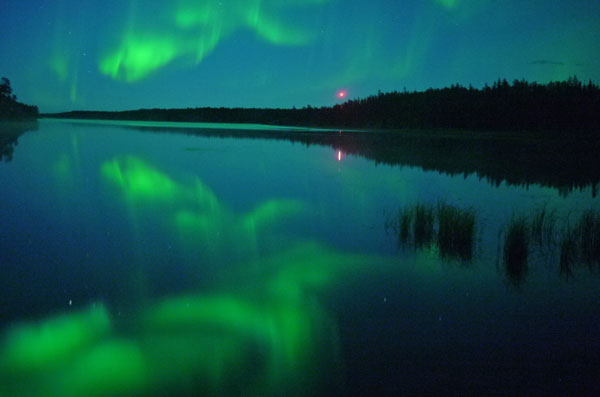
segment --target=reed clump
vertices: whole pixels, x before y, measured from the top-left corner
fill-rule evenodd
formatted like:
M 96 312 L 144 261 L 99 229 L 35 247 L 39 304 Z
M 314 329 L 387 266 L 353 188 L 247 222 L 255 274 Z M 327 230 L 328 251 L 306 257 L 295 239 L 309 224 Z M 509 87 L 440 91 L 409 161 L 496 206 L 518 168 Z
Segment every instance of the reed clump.
M 600 265 L 600 213 L 594 210 L 587 210 L 582 215 L 576 227 L 576 234 L 579 246 L 581 258 L 583 262 L 589 265 Z
M 506 274 L 511 281 L 517 285 L 523 281 L 528 271 L 527 259 L 529 254 L 530 236 L 530 230 L 526 217 L 522 216 L 518 217 L 513 217 L 507 228 L 504 240 L 504 253 L 503 258 Z
M 399 217 L 399 235 L 400 243 L 407 244 L 410 239 L 411 233 L 411 228 L 413 217 L 413 211 L 409 210 L 404 210 L 406 211 L 402 211 Z
M 531 220 L 529 230 L 530 232 L 531 242 L 536 244 L 539 247 L 553 245 L 555 241 L 555 228 L 557 219 L 555 211 L 548 211 L 545 205 L 543 208 L 535 212 Z
M 529 218 L 522 216 L 513 218 L 507 227 L 504 242 L 504 263 L 508 277 L 515 282 L 521 282 L 527 272 L 527 262 L 530 251 L 539 252 L 546 249 L 559 254 L 559 269 L 561 276 L 568 278 L 572 276 L 576 266 L 583 264 L 587 265 L 592 269 L 600 267 L 600 212 L 592 209 L 586 210 L 572 223 L 566 221 L 564 226 L 560 232 L 556 232 L 557 218 L 554 211 L 549 211 L 544 207 Z
M 563 233 L 561 240 L 560 247 L 560 256 L 559 265 L 561 277 L 570 278 L 573 274 L 573 267 L 576 263 L 578 259 L 578 248 L 577 237 L 573 230 L 567 228 Z
M 446 258 L 459 259 L 466 262 L 472 260 L 475 230 L 475 220 L 476 218 L 474 209 L 462 209 L 443 203 L 439 203 L 437 209 L 438 229 L 437 240 L 441 256 Z
M 418 248 L 431 245 L 434 235 L 434 231 L 435 215 L 433 207 L 419 204 L 414 207 L 414 220 L 413 227 L 414 243 Z
M 572 274 L 574 266 L 578 264 L 586 264 L 591 268 L 600 266 L 600 212 L 590 209 L 585 211 L 573 225 L 567 225 L 563 231 L 560 246 L 560 264 L 561 274 L 568 276 Z

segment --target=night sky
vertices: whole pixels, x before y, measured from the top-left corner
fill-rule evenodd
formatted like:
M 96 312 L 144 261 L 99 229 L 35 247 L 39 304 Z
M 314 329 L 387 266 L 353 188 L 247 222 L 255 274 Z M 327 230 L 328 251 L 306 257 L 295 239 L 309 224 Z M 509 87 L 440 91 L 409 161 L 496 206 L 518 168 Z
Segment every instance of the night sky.
M 501 78 L 546 82 L 565 79 L 574 74 L 581 80 L 600 82 L 600 0 L 503 0 L 176 0 L 172 1 L 88 0 L 3 0 L 0 11 L 0 75 L 8 77 L 19 100 L 39 107 L 42 112 L 82 109 L 115 110 L 160 107 L 164 108 L 209 106 L 244 107 L 292 107 L 331 105 L 346 100 L 338 95 L 341 90 L 347 92 L 347 98 L 355 98 L 392 90 L 420 90 L 458 83 L 480 87 Z

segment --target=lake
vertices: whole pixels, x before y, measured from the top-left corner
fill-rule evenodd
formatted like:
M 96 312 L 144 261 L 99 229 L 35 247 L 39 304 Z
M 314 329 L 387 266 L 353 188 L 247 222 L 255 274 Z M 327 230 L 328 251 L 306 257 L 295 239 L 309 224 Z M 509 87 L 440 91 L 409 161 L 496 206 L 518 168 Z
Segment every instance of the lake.
M 600 200 L 596 194 L 600 177 L 597 142 L 551 144 L 534 139 L 520 140 L 439 132 L 435 134 L 310 130 L 238 125 L 75 121 L 43 119 L 33 124 L 2 126 L 0 174 L 0 330 L 0 395 L 254 395 L 377 394 L 545 394 L 594 395 L 600 392 L 600 254 Z

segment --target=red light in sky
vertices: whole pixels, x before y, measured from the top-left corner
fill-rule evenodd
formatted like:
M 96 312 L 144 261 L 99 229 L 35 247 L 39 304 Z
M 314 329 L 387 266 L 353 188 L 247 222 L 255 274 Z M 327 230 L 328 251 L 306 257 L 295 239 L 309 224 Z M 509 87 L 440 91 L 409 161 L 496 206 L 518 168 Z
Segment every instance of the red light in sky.
M 340 98 L 345 98 L 347 96 L 347 92 L 344 90 L 340 90 L 339 92 L 338 90 L 337 97 Z

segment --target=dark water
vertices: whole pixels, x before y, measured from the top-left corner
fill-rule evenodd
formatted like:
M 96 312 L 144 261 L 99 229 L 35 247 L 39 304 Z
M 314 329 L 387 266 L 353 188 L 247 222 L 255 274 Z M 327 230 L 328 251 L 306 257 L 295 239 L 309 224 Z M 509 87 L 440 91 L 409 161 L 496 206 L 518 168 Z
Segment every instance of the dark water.
M 385 394 L 595 394 L 600 392 L 600 267 L 591 253 L 599 240 L 584 240 L 593 247 L 566 260 L 564 240 L 575 233 L 585 211 L 600 209 L 596 191 L 598 171 L 590 168 L 589 154 L 544 163 L 538 144 L 494 156 L 505 143 L 486 141 L 379 137 L 380 145 L 358 133 L 169 128 L 171 124 L 101 124 L 40 120 L 39 125 L 5 133 L 0 166 L 0 321 L 3 337 L 0 353 L 0 395 L 69 395 L 242 394 L 246 395 Z M 441 243 L 439 205 L 475 214 L 466 256 Z M 513 220 L 523 218 L 530 226 L 543 210 L 546 215 L 545 234 L 528 237 L 526 261 L 507 262 L 506 240 Z M 418 240 L 415 205 L 431 210 L 431 236 Z M 408 238 L 402 239 L 402 214 L 413 213 Z M 573 167 L 556 167 L 561 160 Z

